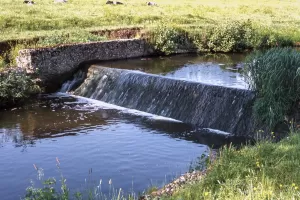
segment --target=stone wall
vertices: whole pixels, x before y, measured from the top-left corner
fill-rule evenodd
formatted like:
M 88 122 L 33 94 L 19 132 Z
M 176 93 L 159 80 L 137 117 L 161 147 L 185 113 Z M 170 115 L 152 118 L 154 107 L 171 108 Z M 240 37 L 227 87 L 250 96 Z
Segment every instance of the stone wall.
M 125 40 L 120 40 L 100 42 L 95 42 L 79 44 L 71 44 L 48 48 L 26 49 L 19 51 L 19 55 L 17 58 L 17 63 L 19 67 L 24 68 L 29 72 L 37 71 L 41 80 L 43 85 L 46 87 L 47 91 L 53 91 L 59 88 L 60 85 L 75 72 L 81 63 L 85 61 L 96 60 L 105 60 L 124 59 L 152 55 L 154 52 L 152 48 L 142 39 L 127 39 Z

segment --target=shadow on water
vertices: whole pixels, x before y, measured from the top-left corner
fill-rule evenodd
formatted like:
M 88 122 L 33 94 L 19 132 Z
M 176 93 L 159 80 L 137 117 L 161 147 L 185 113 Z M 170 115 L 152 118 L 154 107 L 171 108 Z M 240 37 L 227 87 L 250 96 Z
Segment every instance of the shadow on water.
M 208 129 L 199 129 L 187 124 L 179 122 L 160 119 L 154 119 L 147 116 L 134 115 L 114 109 L 100 109 L 89 103 L 80 101 L 72 96 L 57 96 L 42 96 L 37 100 L 23 107 L 15 108 L 11 110 L 1 111 L 0 115 L 0 119 L 2 123 L 0 127 L 0 144 L 9 141 L 13 141 L 16 147 L 23 147 L 35 145 L 35 139 L 50 138 L 56 138 L 68 136 L 75 136 L 89 129 L 101 129 L 107 125 L 112 124 L 121 117 L 127 123 L 133 123 L 150 130 L 156 130 L 154 133 L 167 134 L 169 137 L 187 140 L 195 143 L 204 144 L 214 148 L 218 148 L 224 145 L 232 143 L 236 145 L 244 144 L 248 140 L 243 137 L 233 137 L 230 135 L 217 133 Z M 21 131 L 19 133 L 13 130 L 17 128 Z

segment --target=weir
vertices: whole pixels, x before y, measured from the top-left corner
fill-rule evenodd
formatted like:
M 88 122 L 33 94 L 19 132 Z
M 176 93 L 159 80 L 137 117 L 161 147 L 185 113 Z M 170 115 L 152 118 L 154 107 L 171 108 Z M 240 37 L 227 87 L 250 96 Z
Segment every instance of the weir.
M 103 67 L 96 65 L 92 65 L 88 70 L 87 78 L 84 81 L 78 88 L 74 90 L 74 94 L 85 97 L 99 100 L 120 106 L 172 118 L 203 128 L 210 128 L 232 133 L 233 135 L 248 136 L 253 137 L 254 130 L 254 126 L 252 114 L 252 104 L 255 94 L 249 90 L 210 85 L 197 82 L 187 81 L 149 74 L 137 71 Z M 66 85 L 62 88 L 69 88 Z

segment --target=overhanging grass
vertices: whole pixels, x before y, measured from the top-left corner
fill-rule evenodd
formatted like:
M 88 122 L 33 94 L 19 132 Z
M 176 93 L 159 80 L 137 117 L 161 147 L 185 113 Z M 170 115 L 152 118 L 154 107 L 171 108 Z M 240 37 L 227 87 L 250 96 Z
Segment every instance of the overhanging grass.
M 183 1 L 179 0 L 157 0 L 158 6 L 151 7 L 146 5 L 144 1 L 134 0 L 123 0 L 125 5 L 116 6 L 105 4 L 106 0 L 71 0 L 65 4 L 56 4 L 51 0 L 37 0 L 35 5 L 29 6 L 17 0 L 3 0 L 1 3 L 0 18 L 0 41 L 12 39 L 17 39 L 55 34 L 54 30 L 69 32 L 75 28 L 86 29 L 135 26 L 150 27 L 162 22 L 170 24 L 173 23 L 185 28 L 193 30 L 200 30 L 204 27 L 211 26 L 234 20 L 243 21 L 250 19 L 257 24 L 275 30 L 279 33 L 296 41 L 299 41 L 300 10 L 298 9 L 300 2 L 296 0 L 292 1 L 268 0 L 265 1 L 235 0 L 226 1 L 222 0 L 205 0 L 201 1 L 187 0 Z
M 287 138 L 277 143 L 273 143 L 266 141 L 261 142 L 253 146 L 246 146 L 238 151 L 233 148 L 225 148 L 221 150 L 220 156 L 213 164 L 210 171 L 202 181 L 192 185 L 189 185 L 180 190 L 171 197 L 165 197 L 164 200 L 175 199 L 193 200 L 198 199 L 234 199 L 238 200 L 243 199 L 300 199 L 300 194 L 299 190 L 300 186 L 300 172 L 299 168 L 300 164 L 300 131 L 292 134 Z

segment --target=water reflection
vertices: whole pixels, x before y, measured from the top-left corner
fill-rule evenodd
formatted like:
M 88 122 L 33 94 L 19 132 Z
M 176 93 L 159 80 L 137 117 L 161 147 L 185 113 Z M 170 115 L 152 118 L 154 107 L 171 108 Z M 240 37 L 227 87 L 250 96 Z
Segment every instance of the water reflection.
M 0 195 L 8 200 L 18 199 L 24 194 L 26 187 L 30 185 L 29 179 L 36 178 L 36 171 L 31 165 L 35 164 L 44 169 L 45 177 L 57 177 L 55 162 L 55 158 L 59 157 L 61 161 L 64 175 L 68 181 L 68 186 L 75 190 L 82 185 L 87 177 L 86 170 L 92 168 L 95 177 L 106 181 L 113 179 L 115 188 L 121 188 L 125 191 L 130 191 L 134 181 L 134 191 L 139 192 L 147 188 L 150 179 L 160 184 L 164 182 L 166 175 L 170 179 L 183 172 L 188 170 L 189 163 L 199 155 L 205 153 L 207 146 L 183 140 L 179 137 L 182 132 L 187 132 L 192 128 L 188 125 L 172 121 L 161 120 L 141 115 L 134 115 L 111 108 L 100 108 L 92 103 L 83 102 L 71 97 L 55 96 L 57 97 L 43 97 L 37 101 L 21 108 L 17 108 L 0 112 L 0 149 L 3 161 L 0 170 L 1 177 L 0 182 Z M 108 185 L 103 185 L 102 191 L 106 194 L 109 190 Z
M 124 69 L 140 70 L 149 73 L 164 75 L 164 76 L 192 81 L 200 82 L 208 84 L 220 85 L 228 87 L 234 87 L 243 89 L 247 89 L 248 85 L 240 72 L 243 67 L 243 63 L 247 54 L 211 54 L 203 55 L 189 54 L 184 55 L 178 55 L 165 57 L 143 58 L 118 61 L 113 61 L 97 63 L 97 64 L 102 66 L 109 67 Z
M 49 138 L 56 138 L 68 136 L 75 136 L 80 133 L 89 133 L 90 130 L 104 130 L 111 125 L 117 122 L 120 118 L 129 124 L 138 124 L 143 129 L 155 130 L 155 133 L 160 133 L 168 134 L 169 137 L 183 139 L 201 144 L 205 144 L 214 148 L 218 148 L 223 145 L 231 143 L 239 144 L 245 139 L 236 139 L 234 140 L 223 134 L 213 134 L 206 130 L 198 129 L 190 125 L 179 122 L 153 119 L 146 116 L 133 115 L 119 110 L 107 108 L 108 109 L 99 109 L 92 103 L 82 102 L 75 98 L 70 96 L 41 96 L 38 101 L 19 108 L 15 108 L 11 110 L 1 111 L 0 116 L 1 123 L 0 130 L 0 145 L 10 142 L 14 142 L 16 147 L 25 147 L 34 145 L 36 139 Z

